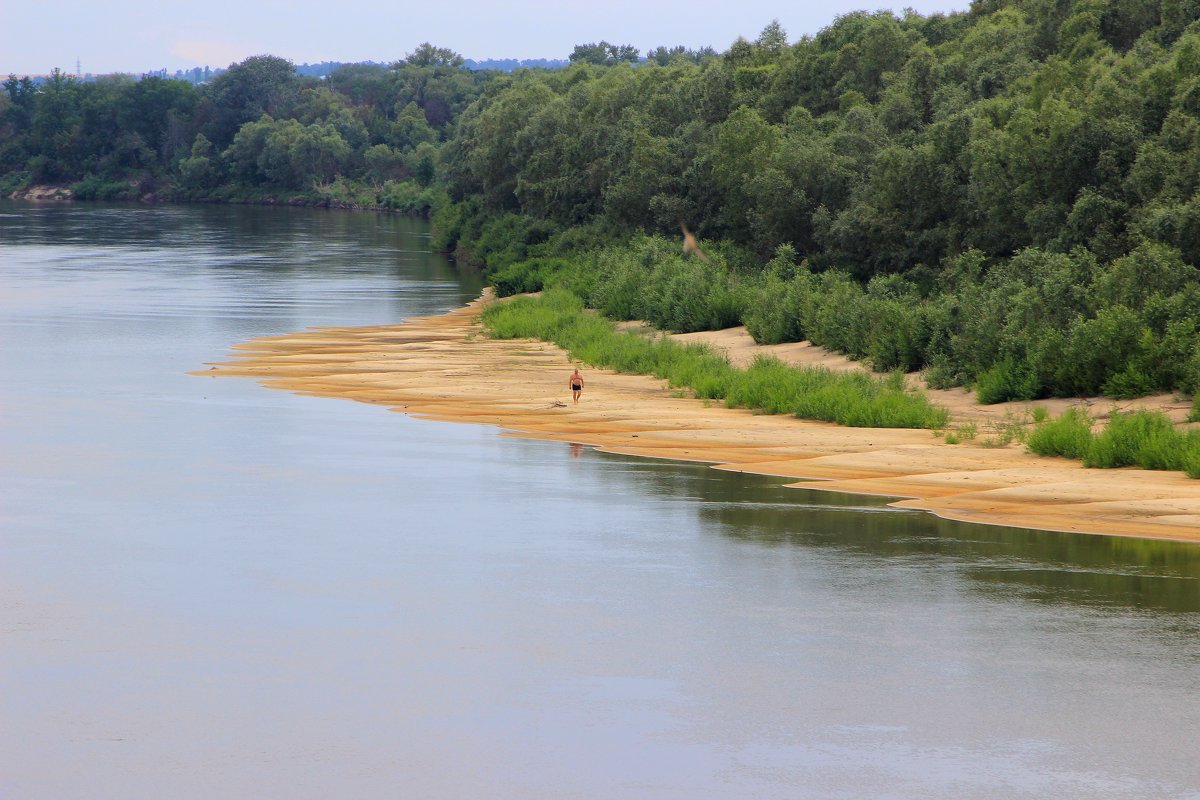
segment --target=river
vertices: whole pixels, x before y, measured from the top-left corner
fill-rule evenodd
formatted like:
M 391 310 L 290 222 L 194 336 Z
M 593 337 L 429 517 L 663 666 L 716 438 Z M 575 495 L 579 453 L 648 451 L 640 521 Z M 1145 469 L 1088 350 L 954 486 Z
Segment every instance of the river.
M 889 508 L 876 499 L 785 489 L 777 481 L 682 464 L 601 454 L 578 446 L 503 437 L 493 428 L 412 419 L 374 406 L 267 390 L 251 380 L 188 375 L 246 338 L 322 325 L 380 324 L 447 310 L 479 294 L 479 278 L 431 252 L 426 224 L 393 216 L 283 208 L 0 203 L 0 798 L 637 798 L 1200 798 L 1200 546 L 965 525 Z

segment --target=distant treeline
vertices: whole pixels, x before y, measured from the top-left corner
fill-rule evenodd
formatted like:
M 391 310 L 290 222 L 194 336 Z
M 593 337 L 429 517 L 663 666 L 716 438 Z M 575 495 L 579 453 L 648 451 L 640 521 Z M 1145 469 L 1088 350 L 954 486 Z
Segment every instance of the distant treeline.
M 467 58 L 461 63 L 464 68 L 476 71 L 488 70 L 510 72 L 520 69 L 559 69 L 567 66 L 572 62 L 568 59 L 494 59 L 476 60 Z M 140 74 L 140 78 L 174 79 L 194 84 L 203 84 L 224 72 L 226 68 L 206 66 L 171 71 L 165 68 L 146 71 Z M 293 65 L 296 74 L 301 76 L 323 78 L 344 67 L 361 66 L 388 67 L 389 63 L 366 60 L 357 62 L 326 61 L 313 64 L 305 63 Z M 131 76 L 124 73 L 96 74 L 89 73 L 85 75 L 71 74 L 74 79 L 86 82 L 93 82 L 126 78 Z M 29 77 L 35 86 L 39 86 L 51 79 L 52 75 L 38 75 Z
M 472 71 L 491 70 L 505 72 L 511 72 L 518 69 L 556 69 L 565 67 L 571 62 L 567 59 L 493 59 L 477 60 L 465 58 L 462 63 L 463 67 Z M 315 63 L 306 63 L 296 64 L 294 68 L 299 76 L 323 78 L 345 67 L 364 66 L 385 68 L 390 67 L 391 63 L 367 60 L 355 62 L 326 61 Z M 143 77 L 150 76 L 165 78 L 171 77 L 197 84 L 207 81 L 225 71 L 224 68 L 211 69 L 207 66 L 192 68 L 188 70 L 175 70 L 172 76 L 165 70 L 146 72 Z
M 568 59 L 494 59 L 476 60 L 467 58 L 463 60 L 465 68 L 473 70 L 492 70 L 506 72 L 510 72 L 520 69 L 560 69 L 570 64 Z
M 42 84 L 10 76 L 0 95 L 0 190 L 5 194 L 36 184 L 71 185 L 77 198 L 133 199 L 152 195 L 161 199 L 259 202 L 268 201 L 399 208 L 422 214 L 430 211 L 438 148 L 452 135 L 454 120 L 502 73 L 466 70 L 461 57 L 445 49 L 426 44 L 392 65 L 364 64 L 341 66 L 323 79 L 299 74 L 293 63 L 271 56 L 255 56 L 232 66 L 202 85 L 155 77 L 138 80 L 126 75 L 85 83 L 58 71 Z
M 877 369 L 923 369 L 936 385 L 974 385 L 985 400 L 1103 392 L 1124 398 L 1160 389 L 1194 393 L 1200 382 L 1200 0 L 977 0 L 967 12 L 941 15 L 854 13 L 793 44 L 774 22 L 753 41 L 737 40 L 724 52 L 661 47 L 647 52 L 605 42 L 577 46 L 566 68 L 471 71 L 459 54 L 426 44 L 393 65 L 344 65 L 322 80 L 297 75 L 292 63 L 267 56 L 248 59 L 201 86 L 159 79 L 81 83 L 60 74 L 39 87 L 10 79 L 0 101 L 0 190 L 34 182 L 74 184 L 77 196 L 295 202 L 386 207 L 433 215 L 440 244 L 481 265 L 504 292 L 562 284 L 614 316 L 640 315 L 677 330 L 744 322 L 762 342 L 806 338 L 869 360 Z M 696 231 L 711 262 L 679 254 L 680 223 Z

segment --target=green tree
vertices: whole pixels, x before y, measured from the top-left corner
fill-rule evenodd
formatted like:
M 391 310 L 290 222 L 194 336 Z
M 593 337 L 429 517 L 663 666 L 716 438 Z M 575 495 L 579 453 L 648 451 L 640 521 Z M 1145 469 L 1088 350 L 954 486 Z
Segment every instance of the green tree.
M 464 60 L 461 55 L 447 48 L 437 47 L 428 42 L 422 42 L 413 52 L 406 55 L 401 64 L 416 67 L 444 67 L 459 68 L 463 66 Z
M 181 160 L 179 164 L 180 181 L 185 188 L 204 191 L 215 188 L 221 180 L 220 164 L 212 144 L 203 134 L 197 134 L 192 146 L 190 156 Z
M 300 90 L 301 82 L 295 73 L 294 65 L 288 60 L 272 56 L 262 55 L 251 57 L 230 67 L 214 79 L 206 88 L 205 94 L 212 103 L 212 118 L 206 125 L 205 134 L 218 148 L 227 146 L 242 125 L 258 120 L 265 114 L 278 118 L 289 112 Z
M 606 66 L 626 62 L 636 62 L 640 55 L 639 50 L 631 45 L 625 44 L 618 45 L 602 40 L 600 42 L 576 45 L 568 59 L 573 63 L 586 63 L 601 66 Z

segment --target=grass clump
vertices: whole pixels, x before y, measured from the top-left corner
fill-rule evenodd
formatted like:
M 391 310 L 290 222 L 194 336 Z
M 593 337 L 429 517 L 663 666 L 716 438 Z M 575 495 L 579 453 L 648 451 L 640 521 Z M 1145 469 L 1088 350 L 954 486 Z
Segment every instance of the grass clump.
M 978 428 L 975 422 L 969 422 L 958 425 L 953 431 L 944 432 L 944 441 L 948 444 L 954 445 L 959 444 L 964 441 L 970 441 L 975 440 L 978 435 Z M 985 442 L 981 442 L 981 446 L 992 446 Z
M 1006 412 L 1004 419 L 1000 421 L 992 421 L 987 423 L 990 434 L 979 441 L 980 446 L 991 448 L 1005 447 L 1015 442 L 1025 442 L 1028 436 L 1028 426 L 1031 419 L 1035 422 L 1044 422 L 1048 415 L 1043 407 L 1035 407 L 1031 413 L 1026 413 L 1019 416 L 1015 415 L 1011 412 Z
M 790 367 L 774 358 L 760 357 L 747 369 L 734 368 L 725 357 L 700 344 L 681 345 L 667 338 L 654 338 L 617 330 L 612 321 L 585 311 L 582 300 L 566 289 L 552 288 L 538 298 L 522 298 L 488 307 L 483 314 L 484 324 L 495 338 L 535 338 L 552 341 L 567 350 L 573 357 L 593 365 L 627 373 L 646 374 L 667 380 L 672 388 L 688 388 L 699 398 L 724 401 L 726 405 L 775 414 L 788 413 L 801 418 L 821 420 L 857 427 L 935 428 L 944 426 L 948 415 L 944 409 L 932 406 L 922 393 L 906 391 L 901 373 L 880 379 L 861 372 L 839 373 L 824 369 Z
M 1083 460 L 1085 466 L 1108 468 L 1135 466 L 1155 470 L 1182 470 L 1184 465 L 1184 453 L 1190 439 L 1194 438 L 1177 430 L 1168 417 L 1161 413 L 1141 410 L 1127 413 L 1114 412 L 1107 427 L 1093 438 L 1091 445 Z
M 1135 466 L 1151 470 L 1183 470 L 1190 478 L 1200 478 L 1200 432 L 1179 430 L 1164 413 L 1144 410 L 1113 413 L 1107 426 L 1098 432 L 1092 432 L 1092 419 L 1084 410 L 1072 408 L 1057 418 L 1044 420 L 1036 424 L 1027 441 L 1028 449 L 1040 455 L 1058 455 L 1081 460 L 1086 467 L 1111 468 Z
M 1193 400 L 1187 419 L 1188 422 L 1200 422 L 1200 393 L 1197 393 Z
M 1092 419 L 1085 409 L 1071 408 L 1057 418 L 1051 419 L 1047 417 L 1041 423 L 1036 423 L 1027 440 L 1027 446 L 1030 451 L 1043 456 L 1061 456 L 1073 459 L 1083 459 L 1090 449 L 1092 438 Z

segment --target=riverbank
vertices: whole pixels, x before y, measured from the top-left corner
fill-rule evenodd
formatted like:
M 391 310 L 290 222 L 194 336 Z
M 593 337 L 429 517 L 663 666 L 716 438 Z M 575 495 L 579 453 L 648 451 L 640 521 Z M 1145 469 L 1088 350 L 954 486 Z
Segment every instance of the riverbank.
M 354 191 L 343 186 L 347 196 L 329 192 L 314 194 L 310 192 L 236 192 L 232 186 L 209 192 L 182 192 L 176 189 L 165 193 L 157 191 L 141 191 L 136 184 L 118 181 L 109 183 L 79 182 L 68 185 L 25 185 L 0 194 L 5 199 L 34 202 L 59 201 L 97 201 L 140 204 L 195 204 L 281 206 L 319 208 L 344 211 L 360 211 L 402 214 L 427 220 L 432 210 L 431 198 L 421 188 L 398 195 L 394 190 L 387 198 L 377 195 L 369 199 L 360 192 L 369 192 L 361 187 L 356 199 Z
M 238 344 L 235 358 L 195 374 L 253 376 L 270 388 L 377 404 L 425 418 L 496 425 L 517 436 L 589 444 L 607 452 L 711 463 L 715 468 L 798 479 L 792 486 L 902 498 L 892 505 L 928 511 L 949 519 L 1036 529 L 1200 541 L 1200 483 L 1173 472 L 1085 469 L 1076 462 L 1032 455 L 1019 446 L 985 447 L 968 444 L 949 445 L 928 431 L 851 428 L 736 410 L 681 395 L 652 377 L 587 370 L 588 386 L 579 405 L 571 404 L 567 381 L 571 362 L 557 346 L 537 341 L 500 341 L 487 338 L 478 319 L 484 299 L 444 315 L 411 319 L 401 324 L 358 328 L 320 328 Z

